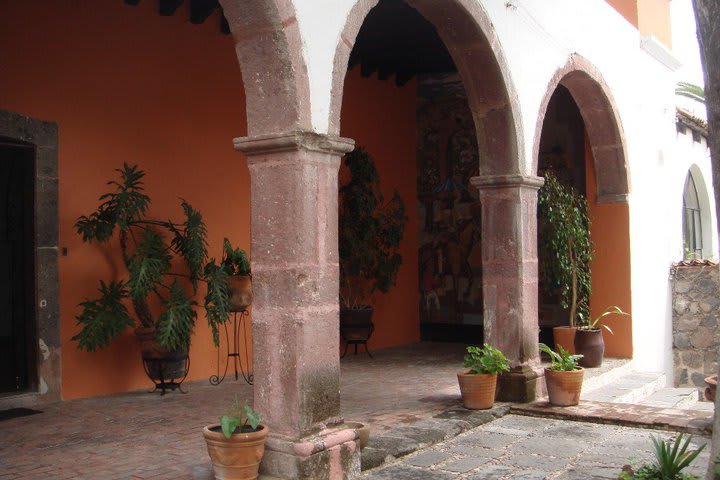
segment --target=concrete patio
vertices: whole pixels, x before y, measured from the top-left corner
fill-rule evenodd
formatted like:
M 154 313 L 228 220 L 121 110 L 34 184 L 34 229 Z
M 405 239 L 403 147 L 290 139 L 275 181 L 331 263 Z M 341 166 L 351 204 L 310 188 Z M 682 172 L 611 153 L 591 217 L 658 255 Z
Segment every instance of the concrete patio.
M 218 387 L 205 381 L 186 384 L 189 394 L 169 393 L 163 397 L 143 391 L 111 396 L 56 403 L 42 408 L 43 413 L 0 422 L 0 479 L 130 479 L 212 479 L 201 427 L 218 419 L 236 394 L 241 398 L 252 398 L 252 386 L 228 379 Z M 462 363 L 464 345 L 419 343 L 415 345 L 376 351 L 374 360 L 364 354 L 348 355 L 342 362 L 342 409 L 345 419 L 369 423 L 371 427 L 371 443 L 363 453 L 363 468 L 370 468 L 450 439 L 461 433 L 471 436 L 479 425 L 489 428 L 510 410 L 508 405 L 500 405 L 491 412 L 472 412 L 461 408 L 455 373 Z M 566 422 L 553 419 L 552 425 Z

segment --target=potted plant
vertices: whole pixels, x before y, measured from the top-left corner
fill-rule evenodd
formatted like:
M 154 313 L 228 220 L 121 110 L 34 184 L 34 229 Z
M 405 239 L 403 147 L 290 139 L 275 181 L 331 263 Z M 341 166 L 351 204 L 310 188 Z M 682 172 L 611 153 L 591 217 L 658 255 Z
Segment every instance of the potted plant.
M 686 436 L 682 433 L 673 441 L 663 441 L 655 436 L 651 436 L 655 458 L 655 463 L 634 469 L 629 465 L 624 466 L 617 480 L 700 480 L 700 477 L 682 473 L 682 471 L 692 463 L 706 446 L 704 445 L 694 450 L 687 450 L 692 440 L 692 436 Z
M 339 189 L 339 223 L 338 227 L 340 264 L 340 321 L 341 335 L 347 343 L 366 343 L 373 331 L 371 296 L 376 292 L 387 293 L 394 284 L 402 261 L 399 248 L 407 221 L 404 202 L 396 190 L 389 202 L 385 200 L 380 190 L 379 175 L 372 159 L 363 148 L 358 148 L 344 156 L 344 162 L 349 170 L 350 180 Z
M 614 334 L 612 330 L 609 326 L 599 323 L 602 319 L 610 315 L 621 315 L 625 316 L 630 315 L 617 306 L 609 306 L 598 316 L 586 324 L 579 327 L 576 334 L 574 342 L 576 352 L 583 355 L 583 357 L 578 364 L 586 368 L 592 368 L 601 366 L 603 360 L 605 347 L 602 332 L 600 327 L 605 328 L 610 334 Z
M 227 283 L 229 291 L 229 312 L 241 312 L 246 310 L 252 303 L 253 298 L 252 285 L 252 279 L 250 265 L 246 252 L 239 248 L 233 248 L 228 239 L 224 239 L 223 246 L 223 256 L 219 266 L 227 276 Z
M 539 268 L 542 284 L 548 293 L 553 293 L 557 289 L 562 307 L 568 309 L 568 327 L 555 327 L 553 331 L 555 346 L 561 345 L 565 350 L 574 353 L 573 345 L 577 321 L 588 318 L 591 289 L 590 263 L 593 257 L 593 251 L 590 236 L 590 223 L 586 199 L 574 189 L 561 184 L 552 172 L 548 171 L 544 175 L 545 181 L 538 193 Z
M 264 454 L 264 449 L 269 429 L 261 421 L 260 415 L 250 407 L 246 400 L 241 406 L 236 394 L 235 399 L 228 413 L 222 416 L 219 423 L 212 424 L 203 428 L 203 434 L 213 466 L 215 478 L 223 480 L 248 480 L 257 478 L 260 463 Z
M 578 361 L 583 355 L 575 355 L 568 352 L 561 346 L 559 346 L 557 353 L 544 344 L 540 342 L 539 346 L 541 351 L 546 353 L 550 356 L 551 366 L 545 368 L 545 378 L 550 404 L 557 406 L 571 406 L 579 403 L 583 380 L 584 372 L 583 368 L 578 365 Z
M 467 347 L 467 353 L 464 358 L 464 369 L 457 373 L 463 404 L 467 409 L 488 409 L 493 406 L 495 399 L 498 374 L 510 371 L 510 362 L 501 351 L 485 343 L 482 348 L 471 346 Z
M 85 242 L 107 243 L 117 233 L 121 256 L 128 273 L 126 280 L 100 281 L 99 298 L 81 302 L 82 312 L 76 318 L 82 330 L 71 339 L 78 342 L 78 348 L 93 351 L 106 347 L 129 327 L 133 327 L 140 342 L 146 371 L 152 380 L 161 382 L 182 377 L 187 373 L 187 353 L 197 314 L 195 298 L 200 282 L 207 283 L 207 292 L 203 306 L 217 346 L 218 340 L 218 325 L 227 320 L 230 310 L 230 293 L 227 282 L 228 274 L 225 267 L 217 265 L 214 259 L 208 259 L 206 227 L 201 214 L 185 201 L 181 201 L 185 219 L 178 221 L 150 219 L 147 215 L 151 200 L 145 193 L 143 180 L 145 173 L 136 166 L 125 165 L 118 170 L 120 179 L 108 183 L 113 189 L 100 197 L 100 204 L 95 212 L 76 221 L 75 228 Z M 131 315 L 126 306 L 128 300 L 132 305 L 136 317 Z M 236 253 L 225 239 L 226 248 Z M 180 260 L 184 268 L 177 263 L 176 259 Z

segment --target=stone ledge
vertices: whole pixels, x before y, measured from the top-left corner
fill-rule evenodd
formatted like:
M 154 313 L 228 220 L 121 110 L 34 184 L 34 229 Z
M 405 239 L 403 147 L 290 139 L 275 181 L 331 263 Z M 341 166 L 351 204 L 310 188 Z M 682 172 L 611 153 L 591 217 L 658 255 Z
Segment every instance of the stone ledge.
M 371 436 L 367 446 L 361 453 L 361 466 L 363 471 L 375 468 L 385 463 L 404 456 L 431 445 L 453 438 L 463 432 L 490 422 L 505 415 L 510 412 L 510 406 L 506 404 L 497 404 L 494 408 L 487 410 L 469 410 L 460 407 L 442 412 L 429 419 L 420 421 L 409 425 L 390 430 L 381 435 Z
M 713 418 L 714 412 L 654 407 L 645 405 L 581 401 L 579 405 L 568 407 L 558 407 L 550 405 L 547 401 L 538 401 L 533 403 L 513 405 L 510 409 L 513 414 L 604 424 L 684 432 L 696 435 L 707 436 L 712 435 Z

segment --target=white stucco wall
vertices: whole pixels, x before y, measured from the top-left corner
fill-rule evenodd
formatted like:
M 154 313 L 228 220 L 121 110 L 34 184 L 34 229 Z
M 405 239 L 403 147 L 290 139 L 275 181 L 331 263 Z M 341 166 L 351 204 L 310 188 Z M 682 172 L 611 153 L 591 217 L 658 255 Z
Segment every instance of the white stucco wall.
M 682 186 L 689 163 L 695 163 L 705 175 L 706 185 L 710 188 L 709 163 L 703 167 L 696 156 L 679 155 L 676 142 L 674 92 L 677 75 L 641 48 L 639 32 L 603 0 L 518 0 L 511 2 L 496 0 L 478 0 L 487 13 L 495 30 L 500 48 L 510 69 L 509 80 L 513 83 L 518 96 L 523 145 L 519 160 L 526 174 L 531 174 L 534 138 L 540 105 L 550 80 L 558 68 L 564 66 L 570 54 L 577 53 L 586 58 L 601 72 L 613 95 L 626 137 L 631 189 L 630 200 L 630 220 L 634 353 L 638 369 L 669 372 L 670 322 L 668 276 L 669 263 L 678 259 L 678 245 L 682 244 L 680 223 L 682 202 Z M 294 0 L 309 73 L 313 128 L 320 132 L 327 132 L 334 55 L 347 16 L 356 0 Z

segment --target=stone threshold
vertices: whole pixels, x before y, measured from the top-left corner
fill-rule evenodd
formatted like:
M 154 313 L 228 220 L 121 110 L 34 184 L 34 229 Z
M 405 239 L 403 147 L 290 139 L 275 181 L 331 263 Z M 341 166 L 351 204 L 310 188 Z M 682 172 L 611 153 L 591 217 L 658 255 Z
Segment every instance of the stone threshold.
M 512 405 L 510 409 L 511 413 L 525 416 L 544 417 L 576 421 L 672 431 L 689 433 L 695 435 L 708 436 L 712 435 L 713 417 L 714 413 L 710 411 L 691 410 L 676 408 L 665 408 L 646 405 L 601 402 L 581 401 L 578 406 L 562 407 L 552 406 L 546 401 L 537 401 L 532 403 Z
M 381 434 L 376 435 L 371 431 L 370 438 L 361 455 L 361 467 L 363 471 L 371 469 L 437 443 L 453 438 L 466 431 L 485 424 L 502 417 L 511 411 L 510 404 L 497 403 L 493 408 L 486 410 L 471 410 L 461 407 L 455 408 L 439 413 L 428 419 L 419 421 L 409 425 L 385 431 Z

